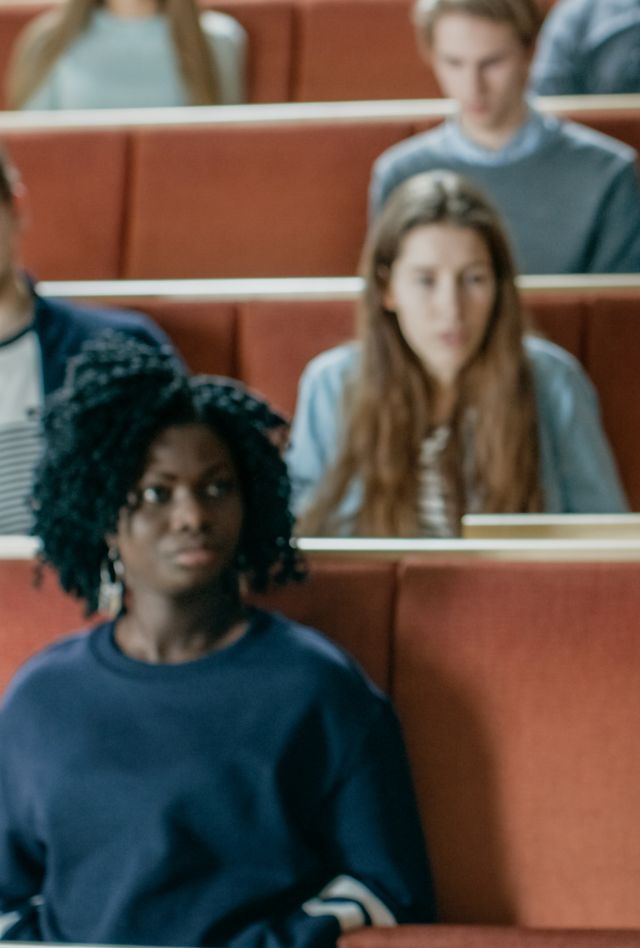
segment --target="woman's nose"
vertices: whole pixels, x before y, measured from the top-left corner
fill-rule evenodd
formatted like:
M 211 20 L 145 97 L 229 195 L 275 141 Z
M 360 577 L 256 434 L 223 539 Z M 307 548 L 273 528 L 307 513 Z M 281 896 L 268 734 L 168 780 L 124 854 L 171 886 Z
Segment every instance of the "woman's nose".
M 455 280 L 442 280 L 439 285 L 437 291 L 437 303 L 440 316 L 450 321 L 456 322 L 460 320 L 462 316 L 462 296 L 460 288 Z
M 174 530 L 190 529 L 195 530 L 201 529 L 208 519 L 208 513 L 206 505 L 196 492 L 186 487 L 181 487 L 174 492 L 171 513 L 171 525 Z

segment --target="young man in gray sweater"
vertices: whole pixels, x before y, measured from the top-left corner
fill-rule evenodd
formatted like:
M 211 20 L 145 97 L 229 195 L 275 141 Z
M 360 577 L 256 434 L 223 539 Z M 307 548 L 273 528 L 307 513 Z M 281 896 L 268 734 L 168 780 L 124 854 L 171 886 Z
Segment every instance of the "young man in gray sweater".
M 627 145 L 578 124 L 536 111 L 525 98 L 530 62 L 541 17 L 536 0 L 416 0 L 414 15 L 419 46 L 435 73 L 445 95 L 457 102 L 456 116 L 431 130 L 399 143 L 383 153 L 374 166 L 370 194 L 372 216 L 376 215 L 393 189 L 409 176 L 437 168 L 451 169 L 474 181 L 492 200 L 503 216 L 520 270 L 527 273 L 577 273 L 640 272 L 640 188 L 635 151 Z

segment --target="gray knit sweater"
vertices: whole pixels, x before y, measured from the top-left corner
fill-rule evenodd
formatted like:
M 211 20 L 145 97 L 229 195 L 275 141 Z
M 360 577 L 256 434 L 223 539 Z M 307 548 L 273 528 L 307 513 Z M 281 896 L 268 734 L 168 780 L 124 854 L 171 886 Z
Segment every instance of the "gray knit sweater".
M 640 272 L 640 182 L 635 164 L 636 152 L 623 143 L 581 125 L 531 110 L 528 123 L 505 148 L 495 153 L 479 147 L 464 136 L 458 123 L 452 119 L 429 131 L 403 141 L 383 153 L 374 165 L 370 194 L 372 216 L 377 214 L 391 192 L 406 178 L 421 172 L 445 167 L 469 178 L 486 193 L 502 214 L 520 270 L 526 273 L 579 273 Z

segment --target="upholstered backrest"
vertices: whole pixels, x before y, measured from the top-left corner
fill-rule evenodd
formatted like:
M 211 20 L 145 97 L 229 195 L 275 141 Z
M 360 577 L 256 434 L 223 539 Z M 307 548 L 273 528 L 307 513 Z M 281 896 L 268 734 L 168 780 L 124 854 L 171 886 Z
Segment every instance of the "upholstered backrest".
M 354 274 L 366 228 L 367 189 L 371 165 L 379 153 L 408 134 L 408 126 L 392 122 L 354 123 L 347 130 L 339 123 L 307 123 L 142 129 L 133 133 L 130 200 L 124 276 L 139 278 L 306 276 L 322 274 L 334 276 Z M 159 217 L 167 223 L 159 227 Z
M 514 924 L 538 927 L 640 927 L 637 880 L 640 876 L 640 759 L 637 752 L 640 712 L 637 670 L 640 665 L 640 637 L 637 633 L 640 598 L 637 563 L 491 563 L 471 560 L 436 564 L 414 559 L 401 565 L 393 654 L 392 691 L 403 724 L 433 860 L 442 922 Z
M 419 57 L 410 16 L 412 0 L 303 0 L 295 6 L 298 25 L 297 64 L 292 98 L 297 101 L 312 101 L 426 98 L 440 95 L 440 90 L 431 71 Z
M 31 560 L 0 559 L 0 694 L 21 663 L 33 654 L 60 637 L 87 624 L 80 605 L 62 592 L 54 575 L 46 570 L 39 586 L 35 585 L 36 574 L 34 564 Z
M 585 355 L 586 367 L 599 393 L 604 423 L 612 444 L 629 497 L 632 509 L 640 510 L 640 440 L 637 435 L 640 428 L 640 305 L 637 297 L 612 292 L 604 293 L 593 303 L 590 314 Z
M 121 274 L 121 253 L 125 214 L 125 194 L 127 174 L 127 136 L 123 130 L 103 129 L 99 131 L 69 130 L 4 131 L 2 138 L 19 170 L 27 190 L 23 256 L 30 271 L 40 279 L 115 279 Z
M 512 927 L 478 926 L 431 925 L 427 926 L 402 926 L 390 929 L 378 928 L 367 928 L 342 937 L 339 943 L 340 948 L 640 948 L 640 931 L 567 929 L 563 930 L 541 930 Z
M 247 384 L 262 393 L 281 410 L 292 415 L 295 408 L 298 380 L 307 363 L 320 352 L 353 338 L 355 331 L 355 306 L 352 300 L 263 301 L 242 304 L 239 308 L 238 336 L 239 348 L 239 375 Z

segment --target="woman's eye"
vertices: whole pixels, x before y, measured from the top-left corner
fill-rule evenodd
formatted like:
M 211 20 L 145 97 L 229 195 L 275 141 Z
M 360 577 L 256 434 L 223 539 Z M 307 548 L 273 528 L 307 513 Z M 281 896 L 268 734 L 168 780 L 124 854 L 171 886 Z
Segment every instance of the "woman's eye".
M 171 489 L 162 485 L 149 485 L 140 489 L 139 495 L 141 502 L 152 505 L 158 505 L 168 503 L 171 497 Z
M 234 482 L 227 480 L 216 480 L 208 482 L 204 485 L 203 492 L 204 496 L 208 499 L 218 499 L 227 496 L 234 490 L 235 486 Z
M 489 278 L 488 274 L 481 272 L 472 272 L 465 275 L 464 280 L 465 284 L 469 286 L 481 286 L 486 284 Z

